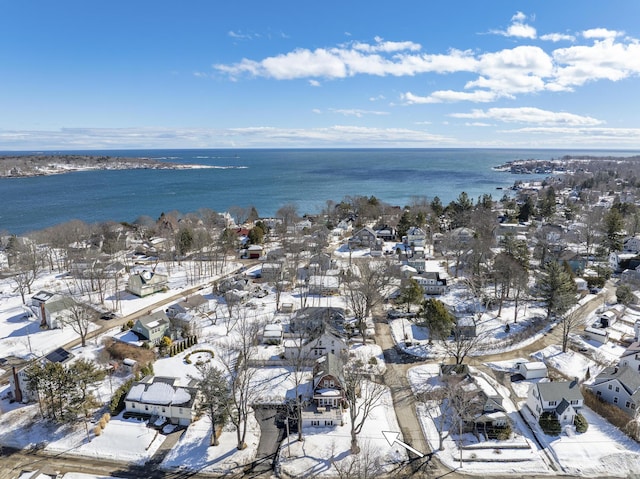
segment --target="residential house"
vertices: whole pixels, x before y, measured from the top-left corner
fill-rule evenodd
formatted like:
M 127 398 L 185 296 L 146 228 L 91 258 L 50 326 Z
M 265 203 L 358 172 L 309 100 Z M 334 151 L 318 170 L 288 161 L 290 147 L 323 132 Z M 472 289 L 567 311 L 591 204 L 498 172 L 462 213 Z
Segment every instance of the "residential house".
M 77 304 L 71 297 L 42 290 L 31 298 L 31 304 L 30 308 L 34 314 L 40 321 L 40 327 L 49 329 L 62 328 L 67 321 L 71 318 L 73 308 Z
M 337 355 L 328 353 L 316 361 L 313 372 L 313 383 L 311 403 L 302 413 L 303 427 L 330 427 L 344 424 L 343 417 L 343 410 L 346 400 L 345 392 L 343 387 L 344 381 L 343 373 L 344 365 L 342 359 Z
M 388 225 L 385 225 L 375 231 L 376 237 L 383 241 L 393 241 L 397 238 L 396 230 L 392 227 Z
M 148 376 L 140 381 L 133 384 L 125 399 L 125 413 L 151 417 L 165 418 L 172 424 L 187 426 L 192 422 L 196 414 L 197 398 L 197 389 L 186 385 L 182 385 L 178 378 L 153 376 Z
M 635 416 L 637 409 L 640 405 L 640 371 L 627 365 L 622 367 L 618 366 L 605 368 L 595 379 L 589 388 L 599 398 L 611 404 L 615 405 L 631 416 Z
M 447 290 L 447 276 L 441 272 L 433 271 L 426 271 L 421 274 L 412 277 L 422 288 L 425 294 L 432 295 L 437 295 L 444 294 Z
M 147 270 L 145 270 L 137 274 L 132 274 L 129 278 L 126 290 L 135 295 L 140 297 L 144 297 L 151 294 L 165 290 L 168 286 L 168 275 Z
M 412 226 L 407 231 L 406 235 L 402 239 L 403 243 L 413 248 L 416 247 L 425 247 L 427 237 L 426 233 L 423 229 L 418 227 Z
M 348 241 L 348 245 L 350 249 L 370 248 L 374 247 L 378 241 L 375 231 L 369 227 L 363 227 L 354 233 L 354 234 Z
M 297 358 L 308 359 L 316 359 L 329 353 L 341 356 L 347 348 L 345 340 L 335 332 L 328 328 L 324 328 L 322 332 L 318 334 L 311 335 L 307 338 L 303 338 L 287 339 L 283 341 L 285 349 L 284 353 L 285 359 L 293 359 Z
M 628 366 L 635 371 L 640 373 L 640 342 L 636 341 L 629 346 L 622 354 L 620 358 L 619 364 L 621 367 Z M 636 335 L 638 334 L 637 329 L 636 330 Z M 636 328 L 637 328 L 638 323 L 636 323 Z
M 475 235 L 475 230 L 465 227 L 459 227 L 452 230 L 450 234 L 451 236 L 457 243 L 466 244 L 470 243 L 473 239 Z
M 291 332 L 295 333 L 303 331 L 311 335 L 318 334 L 327 329 L 340 333 L 344 331 L 345 321 L 344 309 L 340 308 L 326 307 L 307 307 L 296 311 L 296 315 L 291 318 L 289 328 Z
M 335 262 L 328 253 L 320 253 L 311 257 L 309 261 L 308 268 L 309 274 L 317 274 L 329 271 L 335 267 Z
M 550 412 L 554 414 L 562 426 L 569 425 L 573 425 L 575 417 L 579 410 L 583 405 L 584 399 L 580 390 L 580 386 L 577 380 L 567 381 L 539 382 L 531 385 L 528 395 L 526 404 L 537 422 L 543 412 Z
M 169 335 L 170 323 L 169 319 L 163 311 L 150 314 L 137 319 L 132 329 L 135 334 L 142 339 L 157 345 L 163 337 Z
M 631 261 L 635 259 L 638 255 L 636 253 L 622 252 L 611 252 L 609 256 L 609 265 L 611 269 L 615 272 L 621 272 L 627 269 L 634 269 L 638 266 L 637 264 L 633 267 L 630 266 Z
M 281 261 L 272 261 L 263 263 L 261 269 L 261 276 L 264 280 L 268 282 L 272 282 L 281 281 L 283 277 L 284 271 L 284 263 Z
M 340 286 L 340 278 L 335 275 L 314 275 L 309 277 L 308 286 L 310 294 L 315 294 L 325 296 L 335 295 L 338 294 Z
M 174 318 L 182 314 L 197 315 L 209 312 L 210 310 L 209 301 L 203 296 L 199 294 L 195 294 L 169 306 L 166 313 L 169 318 Z
M 640 254 L 640 235 L 634 235 L 636 236 L 626 238 L 623 243 L 623 252 L 633 253 L 636 254 Z
M 10 388 L 10 393 L 13 399 L 17 402 L 31 402 L 37 400 L 38 396 L 37 392 L 30 389 L 28 384 L 26 372 L 29 366 L 26 366 L 19 369 L 13 366 L 11 375 L 9 378 Z M 75 355 L 60 347 L 44 356 L 40 361 L 43 363 L 47 362 L 65 364 L 69 362 Z

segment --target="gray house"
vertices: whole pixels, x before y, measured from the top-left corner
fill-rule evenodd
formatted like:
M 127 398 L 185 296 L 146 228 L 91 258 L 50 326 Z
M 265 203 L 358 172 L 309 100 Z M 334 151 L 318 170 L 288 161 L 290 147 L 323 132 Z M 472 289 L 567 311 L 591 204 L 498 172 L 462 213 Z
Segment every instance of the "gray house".
M 150 343 L 158 344 L 163 336 L 169 335 L 170 321 L 164 312 L 160 311 L 140 318 L 135 322 L 132 331 L 137 334 L 140 338 L 152 342 Z
M 601 399 L 611 404 L 615 405 L 631 416 L 635 416 L 638 405 L 640 407 L 640 374 L 629 366 L 615 367 L 604 368 L 588 388 L 593 392 Z

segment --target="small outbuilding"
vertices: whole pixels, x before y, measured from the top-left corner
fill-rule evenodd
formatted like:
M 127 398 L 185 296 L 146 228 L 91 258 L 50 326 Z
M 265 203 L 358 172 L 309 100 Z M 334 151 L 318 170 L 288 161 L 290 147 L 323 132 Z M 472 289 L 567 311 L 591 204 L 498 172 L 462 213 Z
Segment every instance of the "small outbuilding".
M 543 362 L 537 361 L 531 362 L 521 362 L 516 365 L 518 373 L 526 379 L 534 379 L 543 378 L 547 377 L 548 373 L 547 366 Z

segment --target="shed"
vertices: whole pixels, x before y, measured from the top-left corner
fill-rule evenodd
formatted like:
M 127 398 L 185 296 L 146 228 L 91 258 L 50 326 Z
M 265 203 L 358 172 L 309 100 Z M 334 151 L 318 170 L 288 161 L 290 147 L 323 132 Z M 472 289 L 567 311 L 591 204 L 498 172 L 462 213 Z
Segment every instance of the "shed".
M 526 379 L 532 379 L 543 378 L 547 377 L 548 371 L 546 366 L 543 362 L 537 361 L 532 362 L 523 362 L 517 363 L 517 369 L 519 373 Z
M 605 345 L 609 338 L 609 334 L 606 329 L 590 327 L 586 327 L 584 331 L 585 331 L 585 336 L 590 339 Z

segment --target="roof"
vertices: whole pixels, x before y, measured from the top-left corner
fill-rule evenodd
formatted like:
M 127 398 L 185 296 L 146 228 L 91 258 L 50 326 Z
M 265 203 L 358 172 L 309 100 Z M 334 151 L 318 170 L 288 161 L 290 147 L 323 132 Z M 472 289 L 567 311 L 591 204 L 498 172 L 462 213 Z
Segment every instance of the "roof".
M 527 370 L 533 371 L 534 370 L 547 370 L 547 368 L 546 364 L 540 361 L 535 361 L 533 362 L 527 362 L 519 363 L 520 366 Z
M 53 313 L 63 311 L 71 308 L 77 304 L 71 297 L 65 296 L 60 296 L 50 301 L 47 301 L 46 308 L 49 313 Z
M 32 297 L 33 301 L 34 300 L 42 302 L 45 302 L 49 300 L 56 294 L 45 290 L 41 290 Z
M 569 402 L 565 399 L 562 399 L 562 400 L 555 410 L 558 415 L 562 415 L 570 406 Z
M 634 342 L 622 353 L 621 357 L 625 357 L 634 355 L 640 353 L 640 342 Z
M 314 387 L 317 386 L 318 382 L 325 376 L 329 375 L 335 377 L 341 382 L 343 378 L 342 372 L 344 367 L 344 364 L 340 357 L 332 353 L 328 353 L 316 361 L 316 371 L 314 377 Z
M 192 388 L 178 387 L 177 382 L 177 378 L 161 377 L 148 377 L 134 384 L 127 395 L 125 400 L 150 404 L 169 405 L 177 405 L 185 407 L 190 407 L 195 397 L 195 392 Z
M 579 383 L 575 381 L 563 381 L 541 382 L 536 384 L 542 400 L 545 401 L 555 401 L 559 403 L 564 399 L 569 401 L 580 400 L 580 401 L 584 399 L 580 391 Z
M 627 365 L 622 367 L 609 367 L 602 370 L 595 379 L 592 386 L 597 386 L 616 379 L 627 391 L 629 395 L 633 395 L 636 391 L 640 390 L 640 374 Z
M 138 319 L 138 322 L 143 326 L 150 329 L 156 327 L 160 325 L 166 324 L 168 326 L 170 323 L 167 317 L 164 312 L 160 311 L 159 312 L 153 313 Z

